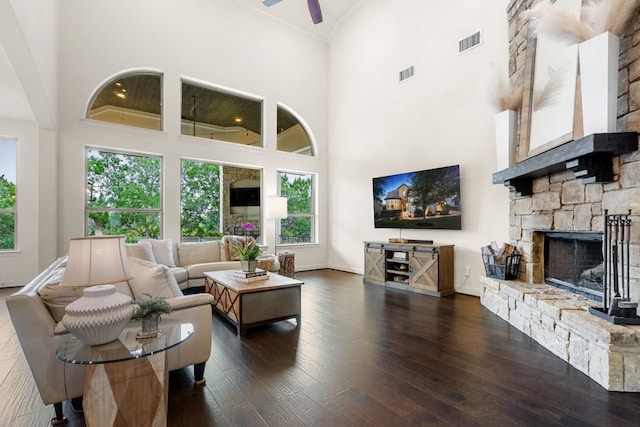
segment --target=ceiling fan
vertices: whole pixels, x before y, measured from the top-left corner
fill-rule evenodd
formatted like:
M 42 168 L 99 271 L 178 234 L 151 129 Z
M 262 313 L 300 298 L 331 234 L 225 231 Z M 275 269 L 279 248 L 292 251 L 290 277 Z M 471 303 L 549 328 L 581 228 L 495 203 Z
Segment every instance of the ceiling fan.
M 308 5 L 312 20 L 315 25 L 323 21 L 322 12 L 320 7 L 319 0 L 307 0 Z M 268 7 L 269 7 L 283 0 L 263 0 L 263 4 Z

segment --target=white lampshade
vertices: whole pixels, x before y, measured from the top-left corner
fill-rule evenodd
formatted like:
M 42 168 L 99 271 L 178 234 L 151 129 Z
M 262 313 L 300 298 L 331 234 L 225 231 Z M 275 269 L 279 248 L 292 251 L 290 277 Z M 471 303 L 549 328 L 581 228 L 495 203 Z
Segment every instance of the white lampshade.
M 133 278 L 129 265 L 125 245 L 124 236 L 97 236 L 92 237 L 70 238 L 67 265 L 61 286 L 91 286 L 121 282 Z
M 267 198 L 266 209 L 266 213 L 267 219 L 283 219 L 287 218 L 288 214 L 287 202 L 287 198 L 285 197 L 272 196 Z

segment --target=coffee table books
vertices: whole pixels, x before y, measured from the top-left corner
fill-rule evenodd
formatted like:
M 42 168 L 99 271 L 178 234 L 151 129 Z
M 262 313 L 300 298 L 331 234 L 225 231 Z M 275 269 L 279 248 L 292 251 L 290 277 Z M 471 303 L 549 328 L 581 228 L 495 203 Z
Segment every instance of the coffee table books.
M 234 270 L 231 272 L 234 278 L 241 281 L 250 282 L 268 279 L 267 271 L 261 269 L 257 269 L 252 272 L 245 272 L 241 270 Z

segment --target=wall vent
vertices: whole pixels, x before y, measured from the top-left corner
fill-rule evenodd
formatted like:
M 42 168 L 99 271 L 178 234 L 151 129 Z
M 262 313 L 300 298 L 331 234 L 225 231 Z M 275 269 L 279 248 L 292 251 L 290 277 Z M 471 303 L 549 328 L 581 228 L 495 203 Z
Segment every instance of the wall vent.
M 477 32 L 466 37 L 458 41 L 458 55 L 474 47 L 479 45 L 481 42 L 481 32 L 477 30 Z
M 399 72 L 399 81 L 403 81 L 413 76 L 414 76 L 415 72 L 414 66 L 413 65 Z

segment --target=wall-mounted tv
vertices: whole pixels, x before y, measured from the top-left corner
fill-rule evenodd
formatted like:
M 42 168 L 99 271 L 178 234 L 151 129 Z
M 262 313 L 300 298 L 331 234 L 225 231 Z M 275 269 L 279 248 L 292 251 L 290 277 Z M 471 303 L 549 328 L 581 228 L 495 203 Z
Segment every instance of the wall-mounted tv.
M 373 178 L 373 196 L 374 224 L 375 228 L 426 229 L 440 229 L 461 230 L 460 187 L 459 165 L 451 166 Z

